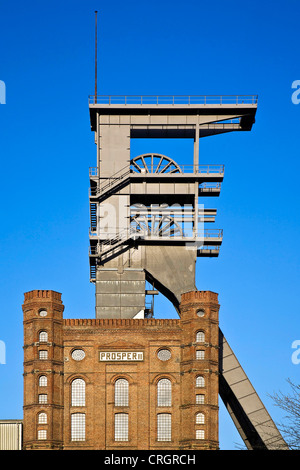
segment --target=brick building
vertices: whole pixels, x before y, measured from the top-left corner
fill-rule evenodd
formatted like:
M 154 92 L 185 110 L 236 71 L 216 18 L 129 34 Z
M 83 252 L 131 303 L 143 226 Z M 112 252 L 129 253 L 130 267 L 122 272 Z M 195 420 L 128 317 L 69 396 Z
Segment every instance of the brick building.
M 181 319 L 109 319 L 63 319 L 64 307 L 59 293 L 45 290 L 34 290 L 26 293 L 23 306 L 24 318 L 24 389 L 23 448 L 28 449 L 145 450 L 174 449 L 218 449 L 218 350 L 219 338 L 218 315 L 219 307 L 217 294 L 207 291 L 194 291 L 183 294 L 180 306 Z

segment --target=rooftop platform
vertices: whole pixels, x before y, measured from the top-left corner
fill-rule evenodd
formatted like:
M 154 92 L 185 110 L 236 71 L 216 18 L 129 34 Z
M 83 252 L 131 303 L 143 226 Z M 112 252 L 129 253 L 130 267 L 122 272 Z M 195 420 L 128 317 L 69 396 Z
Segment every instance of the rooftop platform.
M 114 96 L 108 95 L 90 95 L 89 100 L 90 118 L 92 131 L 96 130 L 96 116 L 98 112 L 101 115 L 131 115 L 162 116 L 166 115 L 185 116 L 218 116 L 217 119 L 214 118 L 208 122 L 199 123 L 204 132 L 206 123 L 206 133 L 202 132 L 202 136 L 234 130 L 250 130 L 255 120 L 254 119 L 257 107 L 258 99 L 258 95 L 187 95 L 183 96 L 146 95 L 142 96 L 132 95 L 118 95 Z M 167 122 L 168 129 L 164 129 L 164 137 L 180 136 L 179 130 L 184 131 L 186 137 L 190 137 L 191 127 L 194 123 L 192 118 L 189 122 L 186 122 L 187 127 L 179 129 L 178 126 L 173 129 L 169 126 L 184 125 L 180 119 L 178 123 L 175 121 Z M 138 127 L 141 123 L 138 121 L 131 121 L 132 137 L 146 137 L 145 128 L 145 124 L 142 128 Z M 151 127 L 158 123 L 150 120 L 147 123 L 147 133 L 156 131 L 158 137 L 162 136 L 161 129 Z M 229 122 L 236 117 L 240 119 L 235 122 Z M 160 124 L 167 125 L 163 119 Z

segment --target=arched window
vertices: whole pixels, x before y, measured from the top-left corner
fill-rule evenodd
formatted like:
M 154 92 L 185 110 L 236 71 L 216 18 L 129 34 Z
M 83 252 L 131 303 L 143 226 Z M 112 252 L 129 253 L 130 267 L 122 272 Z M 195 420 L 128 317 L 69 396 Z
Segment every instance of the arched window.
M 83 379 L 77 378 L 79 379 L 75 379 L 72 381 L 71 390 L 71 406 L 85 406 L 85 382 Z
M 45 331 L 41 331 L 39 334 L 39 342 L 47 342 L 48 340 L 48 333 Z
M 74 441 L 84 441 L 85 439 L 85 414 L 83 413 L 73 413 L 75 414 L 71 414 L 71 440 Z
M 196 416 L 196 424 L 205 424 L 205 417 L 203 413 L 197 413 Z
M 197 376 L 196 379 L 196 387 L 204 387 L 205 385 L 205 380 L 203 376 Z
M 129 406 L 129 385 L 127 380 L 125 379 L 117 379 L 115 383 L 115 406 Z
M 171 441 L 172 428 L 171 423 L 171 414 L 167 413 L 161 413 L 157 415 L 157 440 L 160 441 Z
M 172 385 L 170 380 L 165 378 L 160 380 L 159 381 L 157 385 L 157 406 L 171 406 L 172 396 Z
M 47 424 L 47 414 L 44 412 L 40 412 L 38 415 L 38 424 Z
M 205 333 L 202 331 L 198 331 L 196 334 L 196 342 L 201 343 L 205 342 Z
M 47 376 L 46 376 L 43 375 L 39 377 L 39 386 L 47 386 Z
M 115 416 L 115 441 L 128 441 L 128 414 L 126 413 L 116 413 Z

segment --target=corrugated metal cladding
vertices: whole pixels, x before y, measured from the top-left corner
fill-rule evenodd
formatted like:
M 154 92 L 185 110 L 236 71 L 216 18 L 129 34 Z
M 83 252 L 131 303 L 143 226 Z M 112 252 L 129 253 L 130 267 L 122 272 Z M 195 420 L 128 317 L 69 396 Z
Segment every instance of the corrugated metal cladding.
M 0 450 L 22 450 L 22 420 L 0 420 Z

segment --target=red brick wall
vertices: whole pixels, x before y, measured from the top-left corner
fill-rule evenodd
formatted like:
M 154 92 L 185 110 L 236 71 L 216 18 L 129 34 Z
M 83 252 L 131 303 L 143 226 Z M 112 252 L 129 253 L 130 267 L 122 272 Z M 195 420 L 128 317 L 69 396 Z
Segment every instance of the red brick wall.
M 181 319 L 62 319 L 63 307 L 60 294 L 52 291 L 33 291 L 25 294 L 24 309 L 24 448 L 111 449 L 218 449 L 218 295 L 211 292 L 190 292 L 182 296 Z M 100 351 L 143 351 L 144 361 L 100 362 L 99 357 Z M 170 442 L 158 442 L 157 437 L 157 413 L 170 413 L 172 418 L 172 438 Z M 121 412 L 129 414 L 129 441 L 114 441 L 114 415 Z M 86 421 L 86 435 L 84 441 L 71 441 L 71 413 L 84 413 Z M 172 386 L 172 403 L 170 407 L 159 407 L 157 403 L 157 383 L 162 378 L 170 379 Z M 115 381 L 119 378 L 125 378 L 129 384 L 129 406 L 116 407 L 114 400 Z M 85 406 L 71 406 L 71 383 L 76 378 L 84 379 L 86 386 Z M 48 376 L 46 391 L 48 395 L 48 405 L 38 404 L 38 394 L 42 391 L 38 384 L 38 377 L 42 373 Z M 166 361 L 158 360 L 157 353 L 160 348 L 167 348 L 171 353 L 171 358 Z M 71 357 L 73 349 L 84 349 L 85 357 L 80 362 Z M 44 410 L 48 416 L 47 425 L 37 425 L 37 414 Z M 48 331 L 48 344 L 39 344 L 38 336 L 40 329 Z M 48 360 L 38 360 L 38 351 L 41 347 L 48 350 Z M 47 429 L 47 440 L 37 440 L 37 429 Z M 206 385 L 200 388 L 196 387 L 196 375 L 203 375 Z M 200 329 L 205 335 L 205 343 L 196 343 L 196 334 Z M 205 415 L 205 423 L 196 425 L 196 415 L 199 411 Z M 199 391 L 205 396 L 205 404 L 196 404 L 196 395 Z M 206 357 L 200 361 L 196 359 L 196 349 L 203 349 Z M 196 428 L 205 431 L 205 439 L 196 439 Z M 47 317 L 39 317 L 40 308 L 47 308 Z M 203 317 L 199 317 L 196 312 L 201 308 L 205 312 Z

